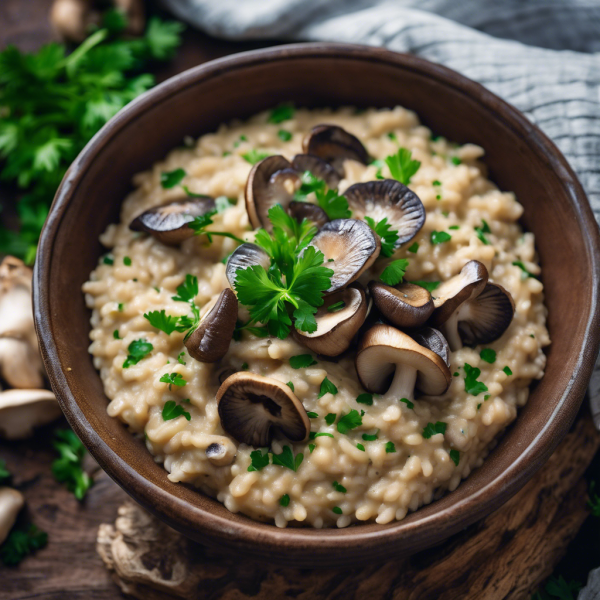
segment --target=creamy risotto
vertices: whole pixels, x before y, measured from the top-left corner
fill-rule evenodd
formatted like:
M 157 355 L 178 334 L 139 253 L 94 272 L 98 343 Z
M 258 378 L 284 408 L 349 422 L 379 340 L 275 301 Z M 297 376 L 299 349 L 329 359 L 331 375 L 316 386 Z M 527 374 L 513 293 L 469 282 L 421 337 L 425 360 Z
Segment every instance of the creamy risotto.
M 523 210 L 512 192 L 501 192 L 487 177 L 482 148 L 471 144 L 460 146 L 433 135 L 412 112 L 400 107 L 389 110 L 280 110 L 260 114 L 246 122 L 234 122 L 172 151 L 164 160 L 134 179 L 135 189 L 123 202 L 120 223 L 110 225 L 100 240 L 108 250 L 83 287 L 87 304 L 92 310 L 91 353 L 110 401 L 107 411 L 145 439 L 147 450 L 164 466 L 171 481 L 190 484 L 216 498 L 230 510 L 283 527 L 290 523 L 321 528 L 370 521 L 382 524 L 397 520 L 452 489 L 482 463 L 499 435 L 527 402 L 531 380 L 542 378 L 546 359 L 541 349 L 550 343 L 533 234 L 524 232 L 517 222 Z M 318 334 L 299 331 L 281 340 L 254 322 L 255 329 L 238 329 L 250 319 L 249 307 L 239 303 L 226 274 L 227 257 L 244 241 L 254 241 L 256 221 L 270 228 L 258 195 L 271 193 L 280 172 L 292 173 L 279 192 L 293 194 L 302 181 L 308 203 L 317 202 L 303 168 L 294 163 L 259 182 L 260 168 L 248 186 L 254 202 L 248 213 L 244 190 L 253 164 L 268 155 L 281 155 L 290 161 L 303 151 L 302 140 L 319 124 L 337 125 L 363 142 L 366 153 L 350 147 L 346 156 L 335 154 L 346 140 L 327 139 L 321 157 L 333 164 L 327 171 L 358 221 L 330 221 L 313 242 L 338 280 L 338 265 L 358 255 L 352 286 L 348 275 L 317 313 Z M 196 227 L 233 235 L 193 235 L 184 220 L 184 240 L 130 230 L 131 222 L 149 209 L 185 200 L 196 204 Z M 385 256 L 380 243 L 390 241 L 380 225 L 375 236 L 362 218 L 370 215 L 377 226 L 396 192 L 404 212 L 393 225 L 402 243 Z M 225 324 L 206 328 L 204 340 L 184 339 L 198 315 L 220 315 Z M 338 330 L 335 314 L 350 309 L 345 342 L 319 343 L 321 330 Z M 360 204 L 369 188 L 349 188 L 365 181 L 389 186 L 381 205 L 376 194 Z M 413 286 L 394 285 L 401 274 L 394 269 L 383 276 L 384 268 L 393 263 L 405 270 L 404 282 L 418 282 Z M 398 165 L 411 190 L 387 180 L 398 178 Z M 205 200 L 218 211 L 203 222 Z M 354 235 L 351 246 L 334 246 Z

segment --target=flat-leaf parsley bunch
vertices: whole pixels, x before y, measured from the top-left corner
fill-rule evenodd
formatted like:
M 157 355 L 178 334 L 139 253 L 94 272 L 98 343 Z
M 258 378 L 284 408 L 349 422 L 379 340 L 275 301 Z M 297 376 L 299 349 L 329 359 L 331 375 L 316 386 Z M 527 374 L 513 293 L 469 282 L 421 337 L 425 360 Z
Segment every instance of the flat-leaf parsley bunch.
M 271 257 L 271 266 L 267 271 L 260 265 L 255 265 L 242 269 L 237 269 L 234 287 L 237 293 L 239 302 L 248 307 L 251 319 L 244 327 L 256 333 L 259 328 L 252 329 L 248 326 L 257 323 L 265 324 L 267 332 L 283 340 L 288 336 L 292 324 L 301 331 L 316 332 L 317 326 L 314 315 L 323 302 L 322 294 L 330 287 L 333 270 L 323 266 L 324 254 L 309 244 L 318 230 L 306 219 L 299 223 L 285 212 L 280 205 L 276 205 L 269 210 L 268 215 L 273 227 L 272 235 L 262 228 L 258 231 L 255 238 L 255 243 L 262 247 Z

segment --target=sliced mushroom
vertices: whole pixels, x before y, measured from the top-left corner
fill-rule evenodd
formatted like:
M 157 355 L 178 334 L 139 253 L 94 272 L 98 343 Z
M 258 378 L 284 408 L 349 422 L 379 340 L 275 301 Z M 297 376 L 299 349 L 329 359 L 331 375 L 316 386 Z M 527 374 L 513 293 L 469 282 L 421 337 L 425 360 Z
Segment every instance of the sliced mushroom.
M 256 447 L 269 446 L 275 429 L 292 441 L 299 442 L 307 440 L 310 429 L 310 422 L 303 405 L 288 386 L 274 379 L 248 372 L 238 372 L 224 381 L 216 395 L 219 415 L 223 429 L 238 441 Z
M 406 186 L 396 180 L 381 180 L 355 184 L 349 187 L 344 193 L 354 218 L 363 219 L 366 215 L 378 222 L 386 218 L 392 229 L 398 232 L 398 238 L 395 244 L 395 249 L 409 241 L 419 232 L 425 221 L 426 216 L 424 206 L 416 194 Z
M 514 315 L 515 309 L 514 301 L 510 293 L 500 285 L 488 282 L 482 293 L 469 301 L 459 313 L 458 322 L 458 331 L 462 342 L 469 345 L 486 344 L 490 343 L 501 337 L 511 323 Z
M 236 280 L 236 274 L 239 269 L 245 269 L 251 266 L 258 265 L 262 266 L 266 270 L 270 269 L 271 259 L 265 250 L 256 244 L 250 243 L 244 243 L 237 248 L 228 258 L 226 266 L 226 276 L 229 283 L 233 288 Z
M 0 487 L 0 545 L 2 545 L 15 523 L 18 515 L 24 504 L 24 496 L 17 490 L 7 487 Z
M 204 215 L 215 210 L 215 200 L 207 195 L 200 198 L 191 198 L 172 202 L 152 208 L 139 215 L 130 223 L 129 228 L 134 231 L 145 231 L 163 243 L 170 245 L 178 244 L 194 235 L 194 231 L 187 225 L 197 217 Z
M 48 424 L 59 417 L 62 413 L 54 395 L 51 391 L 42 389 L 37 390 L 12 389 L 0 393 L 0 435 L 9 440 L 18 440 L 27 438 L 33 435 L 34 428 Z
M 365 334 L 361 341 L 355 361 L 358 376 L 364 388 L 370 392 L 382 394 L 389 398 L 413 400 L 415 387 L 428 396 L 438 396 L 444 394 L 451 382 L 451 373 L 443 359 L 434 352 L 419 344 L 406 334 L 388 325 L 376 325 Z
M 478 261 L 468 261 L 459 274 L 444 282 L 437 288 L 434 303 L 436 307 L 429 323 L 441 331 L 449 342 L 450 348 L 454 351 L 462 348 L 463 344 L 489 343 L 502 335 L 511 322 L 514 312 L 514 304 L 509 292 L 492 283 L 488 289 L 488 273 L 486 267 Z M 480 301 L 474 302 L 486 289 L 487 293 Z M 478 318 L 481 323 L 480 327 L 477 323 Z
M 210 462 L 216 466 L 226 466 L 231 464 L 236 456 L 237 449 L 234 443 L 228 438 L 224 436 L 209 436 L 212 441 L 206 448 L 205 453 Z
M 341 181 L 341 178 L 337 171 L 327 162 L 313 155 L 307 154 L 299 154 L 294 157 L 292 161 L 292 166 L 301 174 L 307 171 L 311 173 L 313 176 L 323 180 L 329 189 L 337 189 Z
M 381 248 L 381 242 L 379 238 L 365 222 L 352 219 L 336 219 L 326 224 L 315 236 L 310 244 L 323 253 L 325 258 L 324 265 L 334 271 L 331 281 L 331 286 L 325 293 L 330 294 L 348 285 L 354 281 L 367 269 L 371 266 L 379 255 Z
M 367 151 L 359 139 L 342 128 L 338 126 L 325 124 L 321 124 L 314 127 L 303 141 L 303 149 L 305 153 L 319 157 L 333 166 L 342 179 L 345 173 L 343 164 L 344 160 L 354 160 L 366 165 L 369 161 L 369 156 Z
M 189 354 L 195 359 L 201 362 L 212 363 L 221 359 L 227 353 L 235 328 L 238 315 L 238 301 L 234 292 L 227 287 L 219 295 L 216 300 L 207 306 L 198 326 L 184 343 Z
M 443 359 L 447 366 L 450 366 L 450 357 L 451 351 L 448 342 L 441 332 L 431 327 L 424 327 L 418 331 L 410 334 L 413 339 L 419 344 L 434 352 Z
M 291 201 L 287 210 L 291 216 L 298 221 L 301 222 L 305 219 L 311 222 L 320 230 L 329 220 L 327 213 L 317 205 L 306 202 Z
M 434 304 L 430 293 L 423 287 L 406 282 L 392 287 L 380 282 L 371 281 L 368 286 L 375 305 L 382 315 L 395 326 L 402 328 L 416 328 L 424 324 L 431 315 L 434 309 Z
M 272 232 L 272 225 L 268 217 L 268 211 L 278 203 L 286 210 L 293 197 L 295 192 L 300 186 L 300 175 L 286 158 L 280 155 L 272 155 L 255 164 L 248 177 L 245 190 L 246 207 L 250 222 L 254 228 L 264 227 L 268 232 Z
M 317 331 L 310 333 L 295 329 L 293 331 L 293 335 L 296 340 L 317 354 L 328 356 L 337 356 L 348 349 L 353 338 L 365 320 L 367 313 L 367 302 L 364 290 L 360 284 L 355 283 L 348 287 L 324 298 L 324 304 L 316 311 L 315 318 L 317 325 Z

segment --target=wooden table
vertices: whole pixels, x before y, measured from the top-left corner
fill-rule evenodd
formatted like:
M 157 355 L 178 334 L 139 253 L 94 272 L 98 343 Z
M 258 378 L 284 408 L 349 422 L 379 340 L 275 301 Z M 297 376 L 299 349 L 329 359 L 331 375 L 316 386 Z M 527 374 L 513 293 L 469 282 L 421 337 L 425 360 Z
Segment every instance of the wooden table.
M 88 468 L 94 472 L 95 484 L 82 504 L 53 479 L 49 468 L 55 456 L 50 443 L 53 426 L 40 431 L 34 440 L 18 443 L 0 442 L 0 458 L 5 458 L 14 476 L 14 483 L 27 497 L 27 515 L 50 536 L 48 546 L 15 568 L 0 567 L 0 600 L 117 600 L 124 597 L 95 549 L 99 525 L 107 523 L 102 551 L 108 559 L 118 543 L 127 544 L 133 561 L 143 571 L 123 572 L 115 579 L 134 596 L 146 600 L 162 598 L 247 598 L 275 600 L 285 595 L 303 600 L 322 598 L 385 598 L 422 600 L 464 598 L 474 599 L 526 598 L 549 575 L 586 518 L 586 484 L 582 477 L 600 443 L 585 409 L 572 430 L 545 468 L 512 500 L 495 513 L 440 546 L 402 561 L 370 566 L 349 572 L 280 569 L 212 555 L 150 518 L 133 505 L 125 506 L 118 527 L 113 526 L 118 510 L 127 500 L 126 494 L 89 460 Z M 0 49 L 11 42 L 26 50 L 33 50 L 53 36 L 46 18 L 51 0 L 0 0 Z M 159 81 L 206 60 L 268 44 L 223 42 L 188 29 L 183 46 L 174 61 L 156 73 Z M 151 576 L 175 560 L 186 574 L 183 583 L 149 584 Z M 144 549 L 127 536 L 139 526 L 153 533 L 155 540 Z M 0 188 L 0 198 L 5 206 L 14 201 L 15 191 Z M 165 557 L 164 548 L 169 548 L 174 556 Z

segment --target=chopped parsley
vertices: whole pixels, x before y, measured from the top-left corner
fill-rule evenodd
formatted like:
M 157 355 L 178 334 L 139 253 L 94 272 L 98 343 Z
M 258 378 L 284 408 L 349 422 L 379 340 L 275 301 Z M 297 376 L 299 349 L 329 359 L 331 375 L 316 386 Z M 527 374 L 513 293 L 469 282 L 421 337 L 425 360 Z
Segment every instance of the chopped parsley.
M 473 367 L 466 362 L 464 366 L 465 374 L 465 391 L 469 394 L 476 396 L 481 393 L 488 391 L 487 387 L 484 383 L 477 381 L 477 379 L 481 373 L 481 369 Z
M 83 469 L 82 465 L 84 457 L 87 452 L 84 445 L 72 430 L 68 429 L 63 429 L 55 431 L 53 443 L 53 447 L 59 454 L 59 458 L 52 462 L 52 473 L 57 481 L 65 484 L 68 490 L 73 493 L 78 500 L 82 500 L 85 496 L 87 492 L 93 485 L 93 481 L 90 477 Z
M 440 232 L 433 230 L 430 235 L 430 241 L 432 245 L 436 245 L 447 242 L 451 240 L 451 235 L 446 232 L 440 230 Z
M 453 375 L 454 377 L 458 377 L 460 375 L 458 371 L 456 372 L 454 372 Z
M 191 221 L 187 223 L 187 226 L 193 230 L 195 236 L 206 235 L 209 243 L 212 243 L 212 236 L 218 236 L 232 239 L 240 244 L 246 243 L 245 241 L 231 233 L 227 232 L 212 231 L 207 231 L 206 228 L 213 223 L 212 216 L 216 215 L 218 210 L 213 210 L 196 217 Z
M 529 271 L 526 267 L 522 261 L 514 261 L 513 260 L 512 265 L 519 267 L 521 269 L 523 273 L 522 272 L 523 279 L 526 279 L 530 277 L 535 278 L 536 276 Z
M 409 400 L 405 398 L 401 398 L 400 401 L 401 402 L 405 403 L 409 409 L 414 409 L 414 403 Z
M 352 213 L 349 209 L 348 203 L 346 197 L 340 194 L 335 190 L 330 189 L 324 190 L 316 189 L 315 193 L 317 204 L 326 213 L 330 220 L 341 218 L 350 218 Z
M 307 415 L 310 418 L 318 418 L 318 413 L 309 411 L 308 410 Z M 289 386 L 289 383 L 288 384 Z
M 330 312 L 337 312 L 343 309 L 346 305 L 344 301 L 339 301 L 327 307 L 327 311 Z
M 219 215 L 224 212 L 232 206 L 237 204 L 237 198 L 231 198 L 222 195 L 215 198 L 215 207 Z
M 175 188 L 174 187 L 180 184 L 187 174 L 185 170 L 181 168 L 168 172 L 162 172 L 160 179 L 161 186 L 165 189 Z
M 178 328 L 180 317 L 167 315 L 164 309 L 160 311 L 153 311 L 148 313 L 144 313 L 144 318 L 146 318 L 152 326 L 164 332 L 168 335 L 179 329 Z
M 198 280 L 196 276 L 190 274 L 186 274 L 185 281 L 177 287 L 177 295 L 171 298 L 176 301 L 187 302 L 193 302 L 194 298 L 198 293 Z
M 362 439 L 365 441 L 374 441 L 378 439 L 378 433 L 374 433 L 376 434 L 362 434 Z
M 294 369 L 306 368 L 311 366 L 317 364 L 317 362 L 312 355 L 308 354 L 303 354 L 290 357 L 289 362 L 290 366 Z
M 482 219 L 482 225 L 474 228 L 476 234 L 480 241 L 486 245 L 489 245 L 489 241 L 485 235 L 487 233 L 491 233 L 491 229 L 486 221 Z
M 394 453 L 396 452 L 396 448 L 394 443 L 390 441 L 389 440 L 386 444 L 385 449 L 386 453 Z
M 177 360 L 179 364 L 186 365 L 186 363 L 183 359 L 183 358 L 185 355 L 185 350 L 178 355 Z
M 341 508 L 337 506 L 336 506 L 332 508 L 332 512 L 339 515 L 343 514 L 343 512 Z
M 481 350 L 480 354 L 480 358 L 484 361 L 490 364 L 493 364 L 496 360 L 496 351 L 492 349 L 488 348 L 485 348 Z
M 288 506 L 290 502 L 290 498 L 288 494 L 285 494 L 280 498 L 279 503 L 281 506 L 286 507 Z
M 336 481 L 335 480 L 332 484 L 332 486 L 336 492 L 337 491 L 343 493 L 347 493 L 347 489 Z
M 442 185 L 440 181 L 438 180 L 433 180 L 432 183 L 433 186 L 440 186 Z
M 337 424 L 337 429 L 339 433 L 344 434 L 348 431 L 362 425 L 362 419 L 360 415 L 357 410 L 352 409 L 349 413 L 341 417 Z
M 248 140 L 247 136 L 242 134 L 243 135 L 240 135 L 239 139 L 235 141 L 233 145 L 235 149 L 236 148 L 240 146 L 239 145 L 243 142 L 247 142 Z
M 322 397 L 328 393 L 335 395 L 338 393 L 338 389 L 326 376 L 321 384 L 318 398 Z
M 114 263 L 114 258 L 111 257 L 107 255 L 103 257 L 103 263 L 107 265 L 113 265 Z
M 445 422 L 438 421 L 434 424 L 432 423 L 428 423 L 423 430 L 422 434 L 423 438 L 428 439 L 437 434 L 445 434 L 446 429 L 447 425 Z
M 121 339 L 119 335 L 119 333 L 118 329 L 117 329 L 113 331 L 113 338 L 119 340 L 117 339 Z
M 180 405 L 178 405 L 175 401 L 171 400 L 166 402 L 164 406 L 163 405 L 162 416 L 163 420 L 166 421 L 172 420 L 180 416 L 184 416 L 187 421 L 191 421 L 191 415 Z
M 260 449 L 250 452 L 251 465 L 247 469 L 248 472 L 259 471 L 268 465 L 270 461 L 269 454 L 266 448 L 264 454 Z
M 0 560 L 7 566 L 16 566 L 27 556 L 37 550 L 46 546 L 48 538 L 47 534 L 39 529 L 33 523 L 25 528 L 16 527 L 12 530 L 0 548 Z
M 282 450 L 282 454 L 273 454 L 273 464 L 285 467 L 290 469 L 296 473 L 301 464 L 303 460 L 304 456 L 302 453 L 299 453 L 294 457 L 292 450 L 289 446 L 285 445 Z
M 455 165 L 459 165 L 463 162 L 462 161 L 459 157 L 455 156 L 451 158 L 451 162 Z
M 249 367 L 249 366 L 247 362 L 243 362 L 241 366 L 241 371 L 247 371 Z
M 488 394 L 484 396 L 484 401 L 486 401 L 492 396 Z
M 459 465 L 460 459 L 460 453 L 459 451 L 455 449 L 451 449 L 449 453 L 451 459 L 457 467 Z
M 327 437 L 334 438 L 333 434 L 325 432 L 310 432 L 309 435 L 309 439 L 313 440 L 317 438 L 318 437 Z
M 430 293 L 434 291 L 440 285 L 440 281 L 433 281 L 415 280 L 410 282 L 411 283 L 415 285 L 417 285 L 424 288 L 430 292 Z
M 357 443 L 356 446 L 359 450 L 364 452 L 366 451 L 364 445 L 360 443 Z
M 366 215 L 364 219 L 371 228 L 381 239 L 381 255 L 385 257 L 391 257 L 396 249 L 399 236 L 398 231 L 394 230 L 386 217 L 376 223 L 374 219 Z
M 268 123 L 278 124 L 285 121 L 292 119 L 295 113 L 295 110 L 292 104 L 284 103 L 272 109 L 268 118 Z
M 284 129 L 280 129 L 277 134 L 280 140 L 286 142 L 290 141 L 292 138 L 292 133 Z
M 414 254 L 416 254 L 417 253 L 419 248 L 419 244 L 416 242 L 414 242 L 408 249 L 408 251 Z
M 373 395 L 369 393 L 362 393 L 356 398 L 356 402 L 370 406 L 373 405 Z
M 124 308 L 124 304 L 122 303 L 118 303 L 118 310 L 119 312 L 123 312 Z
M 242 154 L 242 158 L 252 165 L 257 163 L 272 155 L 272 153 L 264 150 L 252 149 L 247 152 Z
M 402 282 L 406 270 L 408 266 L 408 259 L 397 259 L 387 265 L 381 274 L 380 279 L 388 285 L 393 286 Z
M 412 178 L 420 168 L 422 162 L 412 159 L 412 152 L 404 147 L 399 148 L 397 153 L 387 157 L 385 161 L 390 171 L 392 177 L 405 185 L 409 184 Z
M 328 413 L 325 418 L 327 425 L 330 425 L 334 423 L 337 416 L 335 413 Z
M 128 355 L 122 366 L 123 368 L 127 368 L 138 363 L 150 353 L 153 349 L 153 345 L 142 338 L 141 339 L 135 340 L 130 343 L 128 347 Z
M 452 230 L 456 230 L 460 229 L 460 226 L 458 225 L 452 225 L 451 227 L 450 225 L 448 229 Z
M 173 384 L 178 387 L 184 387 L 187 383 L 186 381 L 180 373 L 165 373 L 158 381 L 166 383 L 169 385 L 169 390 L 171 390 Z
M 129 256 L 125 256 L 123 259 L 123 262 L 125 266 L 131 266 L 132 262 L 131 258 Z
M 312 455 L 312 453 L 316 447 L 316 445 L 311 443 L 311 444 L 308 445 L 309 449 L 309 451 Z
M 503 369 L 503 372 L 508 376 L 512 376 L 513 374 L 512 370 L 507 366 L 506 365 Z
M 285 384 L 293 391 L 291 392 L 295 392 L 294 384 L 290 381 Z M 309 417 L 310 415 L 311 414 L 317 414 L 315 413 L 309 413 Z

